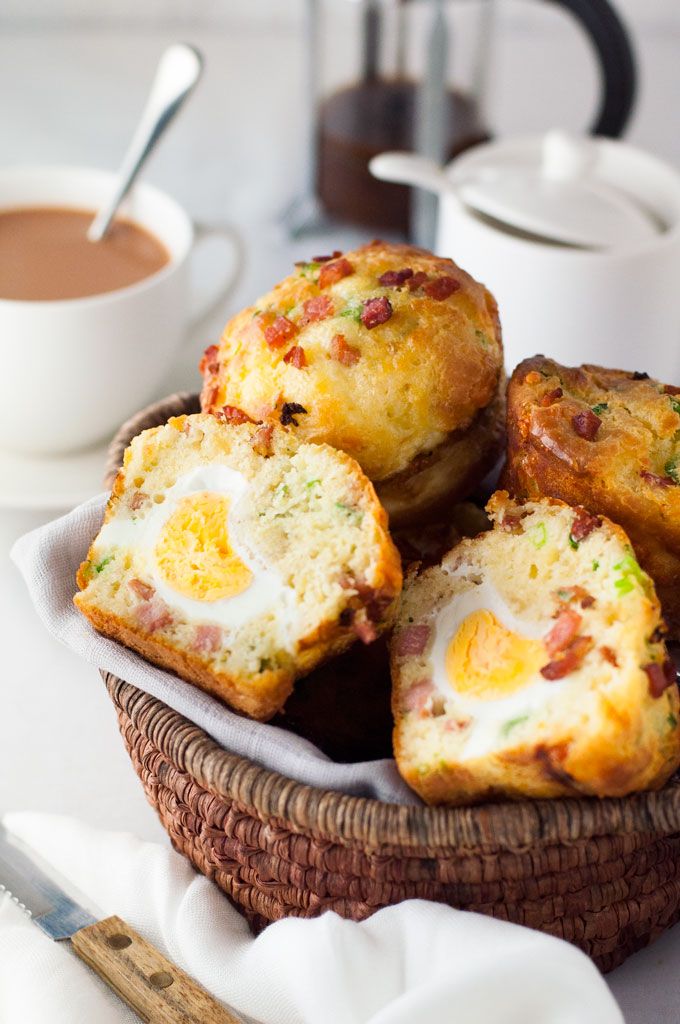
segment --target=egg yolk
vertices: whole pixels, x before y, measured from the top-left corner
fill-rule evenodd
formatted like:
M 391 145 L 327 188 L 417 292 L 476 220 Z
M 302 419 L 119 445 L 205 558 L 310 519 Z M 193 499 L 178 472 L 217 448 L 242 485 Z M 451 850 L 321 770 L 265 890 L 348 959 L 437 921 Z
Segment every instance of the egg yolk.
M 523 637 L 507 629 L 490 610 L 481 609 L 473 612 L 464 619 L 447 648 L 445 662 L 447 676 L 453 688 L 460 694 L 483 700 L 501 699 L 523 688 L 546 661 L 546 652 L 543 644 L 539 641 Z
M 228 532 L 229 497 L 208 492 L 198 492 L 181 499 L 176 509 L 166 520 L 156 545 L 155 554 L 158 570 L 168 585 L 180 594 L 196 600 L 209 602 L 232 597 L 244 591 L 252 581 L 252 572 L 235 553 L 230 543 Z

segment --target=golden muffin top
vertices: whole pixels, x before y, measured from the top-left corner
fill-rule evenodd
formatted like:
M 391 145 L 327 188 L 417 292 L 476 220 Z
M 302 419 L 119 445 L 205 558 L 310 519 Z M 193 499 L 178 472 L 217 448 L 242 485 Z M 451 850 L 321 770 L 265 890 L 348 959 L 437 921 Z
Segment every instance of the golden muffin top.
M 353 455 L 372 480 L 382 480 L 406 469 L 417 456 L 430 452 L 454 431 L 465 429 L 494 396 L 503 362 L 500 326 L 494 296 L 451 261 L 411 246 L 374 242 L 344 255 L 338 252 L 296 265 L 296 272 L 227 324 L 218 346 L 209 346 L 200 366 L 204 379 L 202 409 L 232 421 L 280 422 L 293 427 L 305 441 L 326 442 Z
M 646 374 L 607 369 L 590 364 L 570 369 L 540 355 L 521 362 L 514 372 L 509 387 L 509 426 L 512 447 L 522 443 L 546 448 L 571 472 L 583 479 L 597 480 L 607 487 L 615 503 L 626 507 L 643 498 L 647 517 L 655 512 L 663 521 L 680 523 L 680 388 L 655 381 Z

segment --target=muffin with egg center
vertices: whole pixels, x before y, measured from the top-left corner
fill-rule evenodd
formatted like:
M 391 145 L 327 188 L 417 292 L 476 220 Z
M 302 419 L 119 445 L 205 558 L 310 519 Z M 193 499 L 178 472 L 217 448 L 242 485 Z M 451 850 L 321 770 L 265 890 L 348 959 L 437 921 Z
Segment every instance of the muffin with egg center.
M 375 242 L 351 252 L 318 257 L 300 265 L 293 274 L 227 324 L 219 344 L 208 349 L 200 365 L 203 373 L 202 410 L 234 422 L 279 422 L 291 427 L 302 440 L 327 443 L 353 456 L 373 482 L 394 526 L 436 519 L 449 504 L 468 495 L 497 457 L 502 439 L 504 405 L 503 356 L 496 302 L 488 291 L 451 261 L 410 246 Z
M 454 547 L 438 565 L 407 579 L 391 645 L 395 758 L 404 780 L 429 803 L 457 805 L 498 798 L 553 797 L 574 795 L 615 796 L 660 787 L 680 764 L 680 703 L 674 668 L 663 641 L 664 627 L 653 583 L 639 566 L 624 530 L 607 520 L 554 499 L 517 503 L 498 491 L 487 506 L 495 528 Z
M 390 626 L 401 586 L 401 565 L 372 486 L 354 460 L 328 446 L 301 442 L 280 426 L 229 426 L 206 414 L 172 418 L 166 425 L 138 434 L 127 450 L 99 532 L 78 572 L 75 604 L 96 629 L 255 718 L 265 720 L 283 707 L 296 679 L 359 640 L 369 644 Z

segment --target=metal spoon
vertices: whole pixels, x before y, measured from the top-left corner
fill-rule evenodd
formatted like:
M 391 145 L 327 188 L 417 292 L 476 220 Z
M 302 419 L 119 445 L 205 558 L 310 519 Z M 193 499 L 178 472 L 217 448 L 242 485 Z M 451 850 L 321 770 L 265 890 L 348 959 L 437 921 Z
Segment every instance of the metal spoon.
M 143 113 L 120 168 L 118 178 L 112 195 L 95 216 L 87 232 L 88 241 L 98 242 L 105 236 L 119 206 L 137 177 L 141 169 L 162 135 L 198 82 L 203 68 L 203 56 L 193 47 L 179 42 L 169 47 L 161 57 Z

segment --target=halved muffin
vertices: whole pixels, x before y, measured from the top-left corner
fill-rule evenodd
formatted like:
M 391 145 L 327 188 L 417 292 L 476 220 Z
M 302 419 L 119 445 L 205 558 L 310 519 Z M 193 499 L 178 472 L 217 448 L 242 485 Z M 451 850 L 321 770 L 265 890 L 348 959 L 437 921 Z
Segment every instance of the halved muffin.
M 97 629 L 255 718 L 265 720 L 282 707 L 296 678 L 358 639 L 370 642 L 389 626 L 401 586 L 400 558 L 387 532 L 387 518 L 371 485 L 353 459 L 326 446 L 301 443 L 282 427 L 228 426 L 205 414 L 173 418 L 164 426 L 145 431 L 132 441 L 114 486 L 101 529 L 79 571 L 75 604 Z
M 519 364 L 512 375 L 508 390 L 508 457 L 503 485 L 516 496 L 534 499 L 548 494 L 573 504 L 584 504 L 592 513 L 605 514 L 621 525 L 630 537 L 641 565 L 654 579 L 672 639 L 680 642 L 680 387 L 660 383 L 644 375 L 594 366 L 567 367 L 538 355 Z
M 438 516 L 445 504 L 464 498 L 492 465 L 499 454 L 504 414 L 503 355 L 496 303 L 489 292 L 450 260 L 410 246 L 374 242 L 351 252 L 313 259 L 228 323 L 218 345 L 208 348 L 200 366 L 204 376 L 202 410 L 227 419 L 289 423 L 302 440 L 328 443 L 354 456 L 374 484 L 394 526 Z
M 495 528 L 453 548 L 441 564 L 407 580 L 391 648 L 395 753 L 399 769 L 406 782 L 430 804 L 461 804 L 499 797 L 553 797 L 579 794 L 614 796 L 661 786 L 680 763 L 680 703 L 674 670 L 663 641 L 663 625 L 653 583 L 637 564 L 625 532 L 608 520 L 553 499 L 515 504 L 502 490 L 493 496 L 487 508 Z

